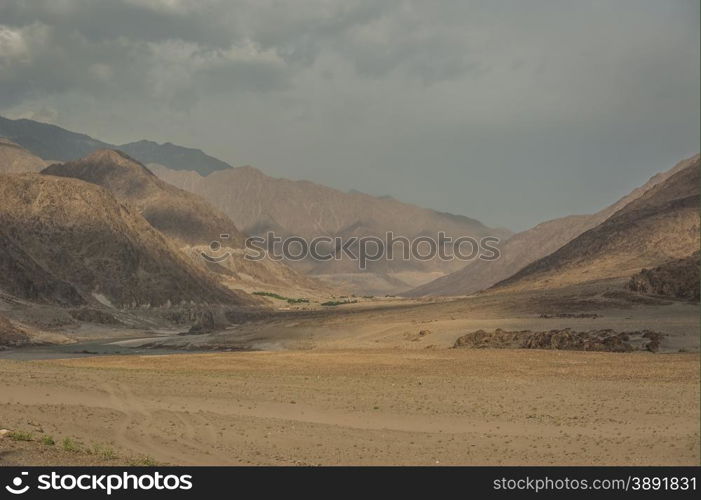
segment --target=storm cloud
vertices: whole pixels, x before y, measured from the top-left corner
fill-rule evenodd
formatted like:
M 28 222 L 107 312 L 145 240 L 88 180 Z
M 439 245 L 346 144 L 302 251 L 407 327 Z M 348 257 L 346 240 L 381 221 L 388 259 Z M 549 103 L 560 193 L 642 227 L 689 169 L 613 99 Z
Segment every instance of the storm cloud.
M 28 117 L 50 122 L 118 144 L 144 138 L 198 147 L 233 164 L 253 164 L 272 176 L 309 179 L 343 189 L 356 189 L 478 218 L 489 224 L 522 229 L 551 217 L 599 210 L 656 172 L 699 150 L 699 2 L 694 0 L 524 1 L 368 1 L 314 0 L 283 2 L 272 0 L 228 1 L 202 0 L 11 0 L 0 3 L 0 113 L 10 117 Z

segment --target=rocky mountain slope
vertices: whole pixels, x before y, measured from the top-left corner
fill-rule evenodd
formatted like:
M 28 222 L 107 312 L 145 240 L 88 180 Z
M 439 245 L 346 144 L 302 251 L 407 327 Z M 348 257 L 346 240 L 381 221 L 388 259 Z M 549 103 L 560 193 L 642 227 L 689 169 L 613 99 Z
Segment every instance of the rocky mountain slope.
M 697 156 L 671 175 L 631 201 L 599 225 L 583 233 L 555 252 L 530 264 L 511 277 L 497 284 L 497 288 L 552 288 L 596 280 L 631 276 L 642 269 L 661 265 L 673 260 L 689 256 L 699 248 L 699 180 L 700 162 Z
M 376 197 L 356 192 L 344 192 L 310 182 L 271 178 L 253 167 L 242 167 L 223 170 L 204 176 L 192 171 L 175 171 L 161 165 L 148 165 L 152 171 L 167 182 L 202 196 L 232 218 L 238 227 L 247 234 L 263 235 L 270 230 L 281 236 L 294 235 L 309 239 L 318 236 L 342 237 L 346 240 L 352 237 L 376 236 L 384 240 L 387 231 L 411 239 L 421 236 L 436 237 L 440 230 L 454 238 L 465 236 L 480 238 L 491 235 L 504 240 L 510 236 L 509 230 L 488 227 L 476 220 L 467 217 L 433 211 L 386 197 Z M 368 263 L 367 278 L 376 282 L 373 286 L 378 290 L 394 291 L 411 288 L 405 280 L 421 282 L 460 268 L 465 264 L 461 261 L 420 261 L 395 258 Z M 358 290 L 368 290 L 362 284 L 341 275 L 362 274 L 356 261 L 348 259 L 323 262 L 308 260 L 291 264 L 306 272 L 333 280 L 350 283 Z
M 418 236 L 435 236 L 440 230 L 453 237 L 471 236 L 475 237 L 494 236 L 504 240 L 512 234 L 506 229 L 486 227 L 478 221 L 462 216 L 442 213 L 403 203 L 388 197 L 375 197 L 356 192 L 347 193 L 308 182 L 273 179 L 250 167 L 232 168 L 226 163 L 195 149 L 143 140 L 121 145 L 114 145 L 49 124 L 24 119 L 14 120 L 0 117 L 0 137 L 6 137 L 46 161 L 76 161 L 99 150 L 117 148 L 150 168 L 167 182 L 201 196 L 231 218 L 243 233 L 257 235 L 272 230 L 281 235 L 294 235 L 310 238 L 321 235 L 350 237 L 371 236 L 383 237 L 388 231 L 412 239 Z M 361 272 L 356 262 L 344 259 L 321 263 L 308 260 L 291 263 L 296 269 L 347 287 L 359 293 L 393 293 L 411 288 L 464 267 L 464 261 L 383 260 L 370 263 L 366 272 Z
M 53 164 L 43 170 L 41 174 L 75 178 L 101 186 L 109 190 L 117 199 L 134 207 L 154 227 L 168 236 L 187 244 L 207 244 L 214 240 L 218 240 L 221 234 L 229 234 L 229 242 L 234 246 L 243 247 L 245 238 L 228 217 L 216 210 L 200 197 L 170 185 L 158 178 L 142 164 L 120 151 L 106 149 L 97 151 L 79 160 L 60 164 Z
M 556 219 L 542 223 L 526 231 L 514 235 L 501 246 L 501 259 L 494 261 L 478 260 L 455 272 L 409 291 L 405 295 L 415 297 L 437 295 L 464 295 L 488 288 L 500 281 L 508 278 L 533 262 L 554 252 L 586 231 L 600 224 L 631 202 L 641 196 L 651 188 L 698 161 L 697 156 L 680 162 L 668 171 L 653 176 L 647 183 L 633 191 L 613 204 L 592 215 L 575 215 Z
M 290 269 L 283 263 L 269 260 L 253 261 L 244 258 L 245 237 L 229 218 L 198 196 L 175 187 L 158 178 L 142 164 L 122 152 L 114 150 L 99 150 L 82 159 L 62 164 L 53 164 L 41 172 L 46 175 L 77 178 L 106 188 L 121 202 L 133 208 L 155 228 L 184 247 L 194 264 L 202 269 L 215 272 L 231 287 L 258 290 L 270 288 L 285 289 L 323 290 L 324 286 Z M 207 262 L 202 256 L 203 251 L 216 257 L 228 254 L 228 258 L 219 263 Z M 222 247 L 213 254 L 207 247 L 213 241 L 219 241 Z
M 701 293 L 699 276 L 700 254 L 698 250 L 691 255 L 684 258 L 673 260 L 660 266 L 650 269 L 645 269 L 631 278 L 628 284 L 628 289 L 637 292 L 650 295 L 671 297 L 699 302 Z
M 123 308 L 166 305 L 183 303 L 244 305 L 255 302 L 246 295 L 230 290 L 191 264 L 173 244 L 132 209 L 119 203 L 106 189 L 83 181 L 36 174 L 0 175 L 0 275 L 0 291 L 22 299 L 61 305 L 91 303 Z

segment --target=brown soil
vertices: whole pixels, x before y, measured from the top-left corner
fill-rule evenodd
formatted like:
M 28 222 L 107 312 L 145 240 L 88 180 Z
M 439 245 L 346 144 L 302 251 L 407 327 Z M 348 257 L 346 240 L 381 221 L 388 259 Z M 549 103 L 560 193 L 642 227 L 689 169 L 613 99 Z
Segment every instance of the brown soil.
M 28 419 L 59 440 L 66 436 L 113 446 L 119 456 L 149 456 L 159 462 L 179 464 L 489 464 L 695 465 L 699 463 L 699 354 L 606 353 L 499 350 L 384 350 L 257 352 L 143 357 L 139 356 L 32 362 L 0 361 L 0 426 L 28 431 Z M 12 463 L 63 463 L 63 455 L 16 453 Z M 6 452 L 12 444 L 0 440 L 0 449 Z

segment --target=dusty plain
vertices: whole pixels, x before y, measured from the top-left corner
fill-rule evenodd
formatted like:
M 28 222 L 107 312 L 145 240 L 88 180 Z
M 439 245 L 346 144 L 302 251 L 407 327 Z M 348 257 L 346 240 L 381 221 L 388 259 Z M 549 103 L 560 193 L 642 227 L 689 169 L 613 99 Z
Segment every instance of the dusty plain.
M 121 463 L 285 465 L 486 465 L 490 464 L 627 465 L 699 465 L 699 304 L 622 296 L 597 287 L 554 293 L 474 296 L 466 299 L 403 303 L 401 299 L 354 304 L 323 311 L 284 311 L 263 320 L 248 321 L 219 332 L 192 336 L 157 331 L 144 339 L 129 331 L 122 341 L 109 331 L 110 344 L 126 351 L 138 345 L 172 349 L 167 355 L 90 355 L 72 359 L 13 359 L 11 350 L 0 361 L 0 427 L 31 434 L 31 441 L 0 438 L 0 465 L 24 464 Z M 622 353 L 517 349 L 452 349 L 458 335 L 477 329 L 611 328 L 620 331 L 650 329 L 666 333 L 659 352 Z M 594 317 L 541 317 L 551 313 L 590 311 Z M 66 438 L 77 444 L 81 452 L 61 449 Z M 56 444 L 48 447 L 40 441 L 50 435 Z M 76 339 L 90 337 L 83 327 Z

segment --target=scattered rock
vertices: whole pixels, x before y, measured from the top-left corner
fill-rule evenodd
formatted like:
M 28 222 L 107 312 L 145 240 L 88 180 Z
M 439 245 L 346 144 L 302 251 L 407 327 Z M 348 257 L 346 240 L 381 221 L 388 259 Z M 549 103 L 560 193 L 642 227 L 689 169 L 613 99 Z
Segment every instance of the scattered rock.
M 497 329 L 491 333 L 481 330 L 468 333 L 460 337 L 455 341 L 454 348 L 492 348 L 572 350 L 614 352 L 629 352 L 638 350 L 647 350 L 651 352 L 657 352 L 664 334 L 647 330 L 631 332 L 618 332 L 608 329 L 585 331 L 578 332 L 568 328 L 559 330 L 539 331 L 534 332 L 530 330 L 516 331 L 508 331 Z
M 653 269 L 643 269 L 631 278 L 627 286 L 629 290 L 639 293 L 658 296 L 662 296 L 699 302 L 701 290 L 699 286 L 699 250 L 693 254 L 685 258 L 674 260 Z

